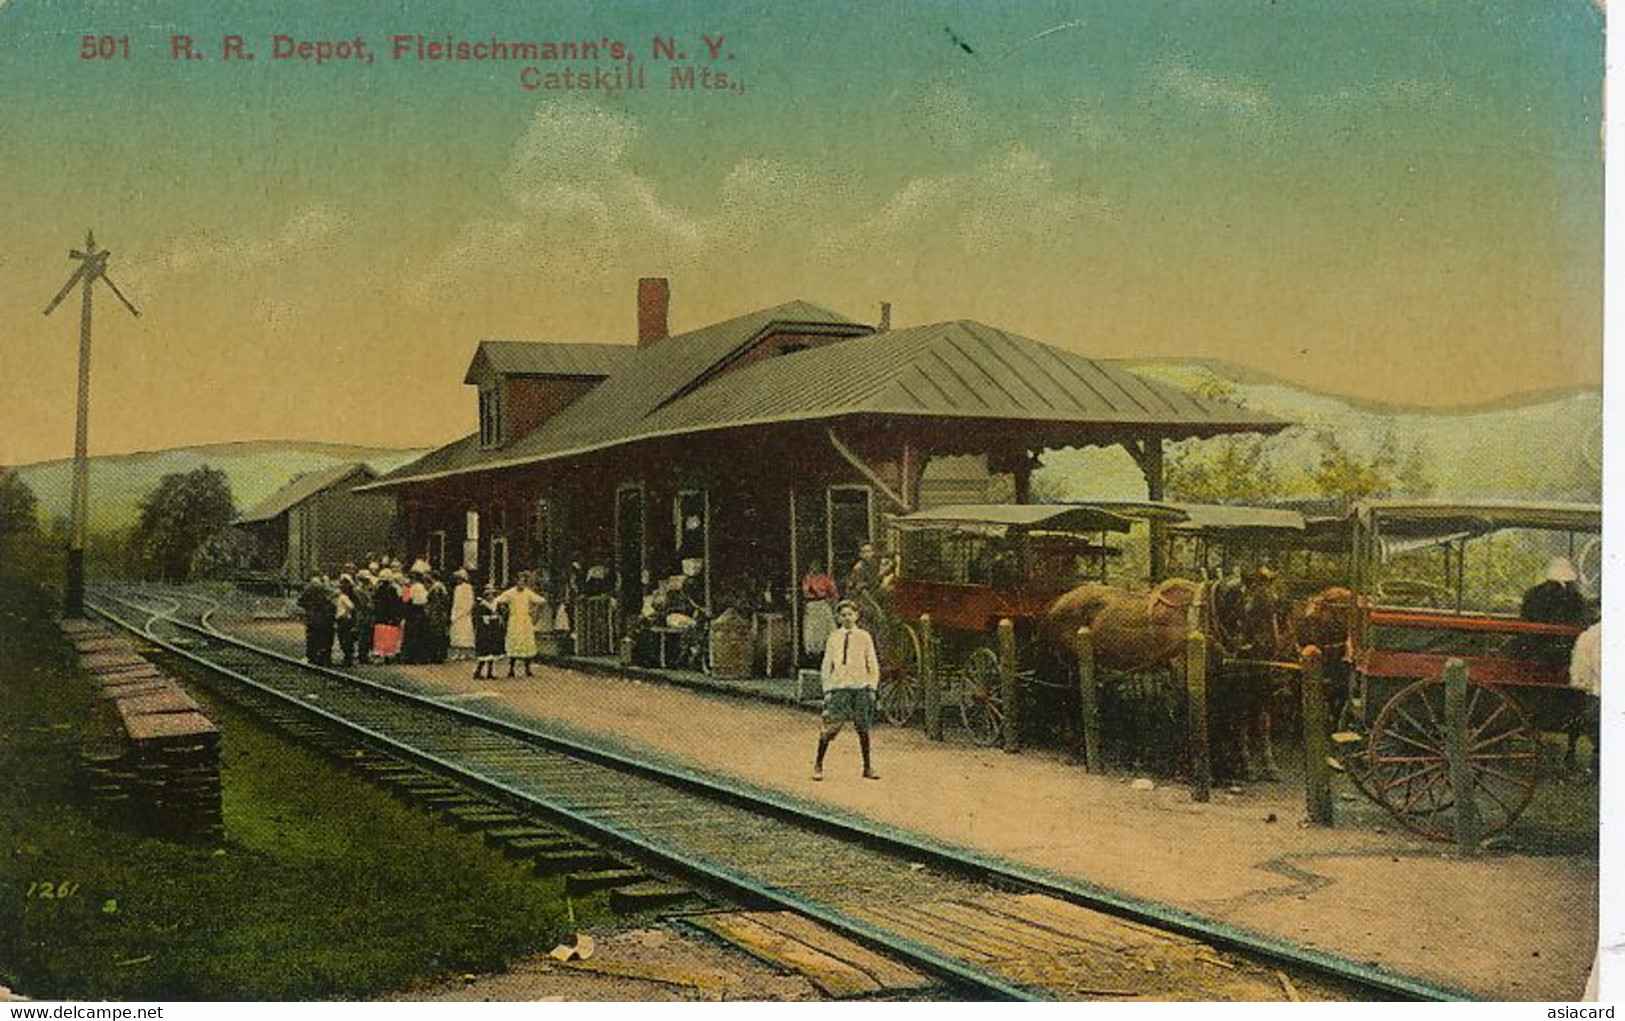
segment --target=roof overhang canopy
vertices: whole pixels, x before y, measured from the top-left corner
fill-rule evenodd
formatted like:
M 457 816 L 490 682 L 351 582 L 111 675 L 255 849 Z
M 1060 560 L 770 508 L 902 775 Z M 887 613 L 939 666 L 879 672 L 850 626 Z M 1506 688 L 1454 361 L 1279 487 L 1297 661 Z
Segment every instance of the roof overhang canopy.
M 1173 527 L 1177 530 L 1219 536 L 1251 532 L 1273 533 L 1280 532 L 1304 532 L 1305 520 L 1300 512 L 1288 509 L 1202 504 L 1179 504 L 1188 514 L 1187 520 Z
M 1601 506 L 1596 504 L 1489 502 L 1467 504 L 1408 501 L 1367 501 L 1356 506 L 1353 512 L 1360 526 L 1387 537 L 1442 542 L 1452 538 L 1476 536 L 1513 528 L 1560 532 L 1601 533 Z
M 893 519 L 893 526 L 904 531 L 950 531 L 1000 538 L 1014 531 L 1108 532 L 1127 533 L 1134 523 L 1130 517 L 1113 513 L 1090 505 L 1032 504 L 972 504 L 943 506 Z

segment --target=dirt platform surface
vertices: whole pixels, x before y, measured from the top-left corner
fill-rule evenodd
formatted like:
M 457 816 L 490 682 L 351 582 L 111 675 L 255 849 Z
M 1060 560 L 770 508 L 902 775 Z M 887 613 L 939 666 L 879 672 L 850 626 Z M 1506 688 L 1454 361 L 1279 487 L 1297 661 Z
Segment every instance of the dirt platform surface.
M 576 1001 L 818 1001 L 828 999 L 801 975 L 786 974 L 720 942 L 671 923 L 618 931 L 601 931 L 593 938 L 594 952 L 585 960 L 560 961 L 546 954 L 520 962 L 504 973 L 468 976 L 390 997 L 398 1001 L 462 1002 L 559 1000 Z
M 830 750 L 823 783 L 810 780 L 818 717 L 797 709 L 554 667 L 536 666 L 534 678 L 474 680 L 469 663 L 430 666 L 356 668 L 363 675 L 398 673 L 468 705 L 499 707 L 719 775 L 728 776 L 1023 863 L 1494 999 L 1574 999 L 1584 990 L 1596 947 L 1599 870 L 1595 856 L 1490 852 L 1477 859 L 1457 857 L 1450 849 L 1370 826 L 1330 829 L 1307 827 L 1301 786 L 1279 783 L 1216 791 L 1211 803 L 1194 804 L 1186 787 L 1158 782 L 1151 791 L 1121 775 L 1095 776 L 1043 752 L 1018 754 L 929 741 L 918 729 L 878 728 L 874 737 L 878 781 L 861 780 L 856 739 L 844 733 Z M 217 624 L 296 654 L 301 647 L 297 624 L 218 620 Z

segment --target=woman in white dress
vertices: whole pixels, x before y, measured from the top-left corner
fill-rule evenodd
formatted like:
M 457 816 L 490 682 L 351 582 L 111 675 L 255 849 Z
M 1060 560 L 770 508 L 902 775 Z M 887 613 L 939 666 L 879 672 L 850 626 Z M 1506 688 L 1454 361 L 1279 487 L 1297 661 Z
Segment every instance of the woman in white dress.
M 449 639 L 452 658 L 456 660 L 465 660 L 473 658 L 476 641 L 473 612 L 475 603 L 475 593 L 466 570 L 460 569 L 453 573 L 456 581 L 452 597 Z
M 531 575 L 526 571 L 520 575 L 515 585 L 498 596 L 496 603 L 508 607 L 505 650 L 509 660 L 507 677 L 514 678 L 516 662 L 523 661 L 526 676 L 532 676 L 531 661 L 537 653 L 534 610 L 547 602 L 543 597 L 531 589 Z

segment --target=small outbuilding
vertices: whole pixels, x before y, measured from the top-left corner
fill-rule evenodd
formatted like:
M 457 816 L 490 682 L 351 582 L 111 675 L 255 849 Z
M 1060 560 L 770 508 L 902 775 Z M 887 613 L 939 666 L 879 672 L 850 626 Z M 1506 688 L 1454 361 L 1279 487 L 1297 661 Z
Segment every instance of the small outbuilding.
M 234 524 L 255 537 L 264 553 L 271 573 L 284 582 L 297 583 L 318 570 L 330 570 L 344 562 L 355 560 L 369 552 L 391 549 L 399 545 L 396 530 L 396 500 L 388 495 L 352 492 L 353 487 L 372 482 L 378 474 L 362 462 L 349 462 L 299 475 L 241 515 Z

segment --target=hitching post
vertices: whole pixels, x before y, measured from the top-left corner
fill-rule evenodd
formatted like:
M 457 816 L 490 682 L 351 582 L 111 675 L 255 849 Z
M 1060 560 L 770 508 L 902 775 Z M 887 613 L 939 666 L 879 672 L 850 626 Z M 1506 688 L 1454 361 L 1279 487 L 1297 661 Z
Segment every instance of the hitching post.
M 921 662 L 920 666 L 921 682 L 921 696 L 925 731 L 928 738 L 934 741 L 943 741 L 941 690 L 938 679 L 934 627 L 930 614 L 926 613 L 920 616 Z
M 1019 752 L 1021 747 L 1016 664 L 1016 647 L 1013 621 L 1005 617 L 998 624 L 998 650 L 1004 717 L 1003 737 L 1002 744 L 1004 751 L 1011 753 Z
M 1308 818 L 1313 825 L 1334 826 L 1330 770 L 1327 762 L 1330 752 L 1328 710 L 1323 680 L 1323 656 L 1316 646 L 1307 646 L 1301 652 L 1300 671 L 1305 763 L 1306 807 Z
M 1466 666 L 1461 659 L 1451 659 L 1445 664 L 1443 676 L 1445 688 L 1444 712 L 1446 729 L 1446 754 L 1455 809 L 1455 827 L 1457 844 L 1463 855 L 1476 856 L 1479 852 L 1481 829 L 1475 794 L 1475 781 L 1469 757 L 1469 740 L 1467 714 L 1467 695 L 1468 683 Z
M 1207 688 L 1207 649 L 1205 637 L 1201 631 L 1193 630 L 1188 635 L 1186 653 L 1186 680 L 1188 699 L 1189 740 L 1192 776 L 1192 800 L 1199 802 L 1210 801 L 1212 780 L 1209 747 Z
M 1091 631 L 1088 627 L 1080 627 L 1075 635 L 1074 644 L 1078 667 L 1079 710 L 1083 737 L 1086 771 L 1102 773 L 1104 769 L 1100 744 L 1100 722 Z

